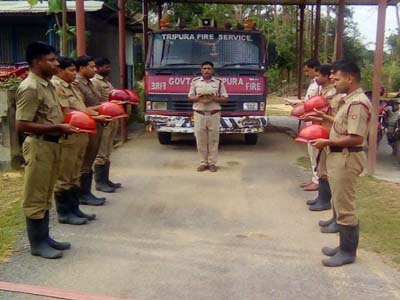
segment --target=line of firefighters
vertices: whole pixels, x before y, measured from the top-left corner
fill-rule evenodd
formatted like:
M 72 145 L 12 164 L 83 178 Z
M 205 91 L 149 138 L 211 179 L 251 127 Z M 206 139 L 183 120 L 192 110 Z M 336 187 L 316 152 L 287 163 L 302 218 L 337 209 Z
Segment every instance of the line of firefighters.
M 339 232 L 340 240 L 338 247 L 322 247 L 322 253 L 330 258 L 321 260 L 323 265 L 329 267 L 336 267 L 355 262 L 359 238 L 359 223 L 355 200 L 355 190 L 356 178 L 363 172 L 366 165 L 366 156 L 364 152 L 365 141 L 368 135 L 372 110 L 371 102 L 360 87 L 360 70 L 355 63 L 342 60 L 329 65 L 321 65 L 315 60 L 310 60 L 305 63 L 305 72 L 312 80 L 304 101 L 287 99 L 287 102 L 293 106 L 290 116 L 307 122 L 305 127 L 300 130 L 296 141 L 308 143 L 311 163 L 314 175 L 312 181 L 301 185 L 305 191 L 318 190 L 317 198 L 307 201 L 310 211 L 334 210 L 332 218 L 326 221 L 320 221 L 319 225 L 322 233 L 332 233 Z
M 49 211 L 52 205 L 53 191 L 59 223 L 78 225 L 82 225 L 96 219 L 96 215 L 80 211 L 80 204 L 96 206 L 104 205 L 106 198 L 93 196 L 91 189 L 94 175 L 97 190 L 108 193 L 113 192 L 122 185 L 109 180 L 110 164 L 110 157 L 120 120 L 128 116 L 125 112 L 122 104 L 137 104 L 139 100 L 137 94 L 131 90 L 115 89 L 107 78 L 111 70 L 110 61 L 106 58 L 95 59 L 89 56 L 81 56 L 74 60 L 67 57 L 57 57 L 55 48 L 42 42 L 36 42 L 29 45 L 26 50 L 26 59 L 30 68 L 27 78 L 22 81 L 16 92 L 16 122 L 17 130 L 26 136 L 22 148 L 25 164 L 23 205 L 31 254 L 45 258 L 62 258 L 62 251 L 71 248 L 70 243 L 56 241 L 49 236 Z

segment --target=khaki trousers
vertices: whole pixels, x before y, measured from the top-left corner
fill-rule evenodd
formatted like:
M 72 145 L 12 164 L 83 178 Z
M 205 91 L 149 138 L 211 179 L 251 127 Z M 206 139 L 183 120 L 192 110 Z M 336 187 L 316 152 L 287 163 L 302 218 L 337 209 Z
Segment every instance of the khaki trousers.
M 319 159 L 317 171 L 318 178 L 327 178 L 327 154 L 325 149 L 322 149 L 321 152 L 320 156 L 319 154 Z
M 330 152 L 327 157 L 327 162 L 328 178 L 332 193 L 332 201 L 337 217 L 337 223 L 346 226 L 354 226 L 358 225 L 358 217 L 356 209 L 355 196 L 355 191 L 356 179 L 362 172 L 366 163 L 366 157 L 364 152 L 341 152 L 335 153 Z
M 80 183 L 80 173 L 85 153 L 88 143 L 89 138 L 87 133 L 78 133 L 69 135 L 67 139 L 63 141 L 61 152 L 61 158 L 59 175 L 57 181 L 56 181 L 54 190 L 57 192 L 71 189 L 73 187 L 79 187 Z
M 119 125 L 119 120 L 114 120 L 104 127 L 98 152 L 94 163 L 99 165 L 103 165 L 107 163 L 110 159 L 111 153 L 112 152 L 114 139 L 118 129 Z
M 216 165 L 218 155 L 219 135 L 220 119 L 221 113 L 216 113 L 212 115 L 203 115 L 194 111 L 194 131 L 196 139 L 197 148 L 201 158 L 201 165 Z
M 61 154 L 61 144 L 42 140 L 32 137 L 27 137 L 23 144 L 22 150 L 25 163 L 24 185 L 23 198 L 23 210 L 26 217 L 33 219 L 43 219 L 46 211 L 50 209 L 52 205 L 52 197 L 54 184 L 58 176 Z
M 81 174 L 92 174 L 93 172 L 92 168 L 100 146 L 104 126 L 99 123 L 97 123 L 96 128 L 96 134 L 89 134 L 89 139 L 87 147 L 85 153 L 81 170 Z

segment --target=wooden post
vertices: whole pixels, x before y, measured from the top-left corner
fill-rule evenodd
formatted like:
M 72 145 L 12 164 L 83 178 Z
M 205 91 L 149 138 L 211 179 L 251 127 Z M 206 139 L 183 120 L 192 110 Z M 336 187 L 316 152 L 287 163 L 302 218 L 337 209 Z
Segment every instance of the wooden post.
M 385 21 L 386 16 L 387 0 L 378 0 L 378 17 L 377 24 L 376 43 L 374 57 L 373 89 L 372 92 L 372 104 L 373 112 L 371 118 L 371 126 L 369 134 L 368 161 L 368 172 L 371 176 L 374 173 L 376 165 L 377 136 L 378 113 L 379 107 L 380 94 L 381 80 L 383 61 L 384 49 L 384 43 Z
M 339 0 L 339 4 L 337 18 L 338 19 L 336 37 L 337 37 L 336 48 L 336 59 L 342 59 L 343 57 L 343 45 L 344 25 L 344 16 L 345 4 L 345 0 Z
M 298 70 L 298 75 L 297 80 L 298 78 L 297 87 L 297 98 L 301 98 L 303 74 L 302 73 L 303 58 L 304 44 L 304 16 L 305 6 L 306 5 L 303 4 L 299 5 L 300 13 L 300 19 L 299 40 L 299 48 L 298 46 L 299 56 Z
M 85 25 L 85 19 L 84 4 L 84 0 L 76 0 L 76 24 L 77 44 L 77 56 L 81 56 L 86 54 L 86 43 L 85 30 L 86 32 Z

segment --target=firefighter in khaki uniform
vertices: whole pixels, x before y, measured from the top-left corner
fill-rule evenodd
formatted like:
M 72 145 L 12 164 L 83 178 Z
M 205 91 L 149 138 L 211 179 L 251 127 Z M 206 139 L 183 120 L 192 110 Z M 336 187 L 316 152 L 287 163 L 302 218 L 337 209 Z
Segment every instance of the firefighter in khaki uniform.
M 104 127 L 100 145 L 94 164 L 96 188 L 97 190 L 105 192 L 114 192 L 116 188 L 120 188 L 122 184 L 113 182 L 109 180 L 110 164 L 110 158 L 113 147 L 113 142 L 119 126 L 119 120 L 114 120 Z M 98 58 L 95 60 L 97 72 L 91 80 L 94 86 L 99 92 L 101 96 L 101 101 L 104 102 L 108 101 L 108 97 L 109 93 L 114 87 L 108 79 L 108 76 L 111 70 L 110 61 L 106 58 Z
M 315 157 L 318 158 L 316 166 L 316 173 L 318 177 L 318 194 L 317 198 L 307 201 L 310 211 L 321 211 L 331 209 L 331 193 L 327 177 L 326 164 L 326 153 L 322 150 L 318 150 L 314 148 L 315 153 Z M 332 99 L 336 93 L 336 89 L 329 79 L 332 67 L 331 65 L 322 65 L 315 68 L 315 74 L 314 81 L 318 84 L 319 96 L 323 96 L 329 103 L 332 107 Z M 315 113 L 305 118 L 305 121 L 310 121 L 319 123 L 329 130 L 331 124 Z M 330 108 L 327 114 L 332 116 Z
M 355 186 L 357 177 L 362 173 L 366 163 L 366 158 L 363 147 L 366 138 L 370 127 L 371 103 L 360 87 L 360 70 L 356 64 L 349 62 L 343 62 L 335 66 L 336 70 L 332 75 L 338 93 L 344 93 L 348 95 L 341 99 L 338 106 L 338 111 L 335 117 L 330 133 L 329 139 L 319 139 L 312 141 L 312 144 L 319 149 L 329 146 L 329 150 L 327 160 L 328 178 L 332 189 L 332 199 L 337 218 L 337 222 L 339 226 L 340 240 L 339 247 L 333 248 L 326 247 L 322 248 L 322 253 L 332 258 L 322 260 L 323 266 L 334 267 L 352 263 L 355 261 L 359 238 L 359 223 L 356 210 L 355 197 Z
M 60 173 L 55 185 L 54 194 L 58 215 L 59 222 L 68 224 L 79 225 L 86 224 L 88 220 L 94 220 L 96 216 L 93 214 L 86 214 L 79 209 L 79 198 L 80 172 L 86 148 L 88 144 L 88 134 L 83 132 L 69 135 L 67 139 L 63 141 L 61 155 Z M 98 115 L 97 112 L 85 107 L 82 94 L 70 84 L 75 80 L 76 74 L 76 68 L 75 63 L 72 59 L 65 57 L 58 57 L 59 64 L 57 72 L 51 80 L 55 87 L 57 98 L 59 99 L 64 115 L 72 110 L 78 110 L 93 115 Z M 94 116 L 94 118 L 99 118 L 99 116 Z
M 16 113 L 16 126 L 18 131 L 28 134 L 23 144 L 23 154 L 25 161 L 25 167 L 23 201 L 23 208 L 26 219 L 27 231 L 32 255 L 53 259 L 62 257 L 62 251 L 70 248 L 71 244 L 54 241 L 49 235 L 49 214 L 54 184 L 58 175 L 61 152 L 61 145 L 64 134 L 75 133 L 79 130 L 68 124 L 63 124 L 64 117 L 53 86 L 49 79 L 55 72 L 58 65 L 56 51 L 53 47 L 41 42 L 35 42 L 27 46 L 26 53 L 26 59 L 30 67 L 29 75 L 19 86 L 16 93 L 17 108 Z
M 212 173 L 217 171 L 216 163 L 217 161 L 219 138 L 220 116 L 221 107 L 220 103 L 226 102 L 228 97 L 224 83 L 219 79 L 213 77 L 214 70 L 214 66 L 212 62 L 203 62 L 201 65 L 201 77 L 197 77 L 192 80 L 188 97 L 189 101 L 193 101 L 194 119 L 194 128 L 198 152 L 200 153 L 201 159 L 200 165 L 196 170 L 200 172 L 209 169 Z
M 91 191 L 93 176 L 93 172 L 92 167 L 100 146 L 102 134 L 104 127 L 101 123 L 97 123 L 96 130 L 96 134 L 90 134 L 81 170 L 80 185 L 80 204 L 98 206 L 104 204 L 106 198 L 102 197 L 100 198 L 93 195 Z M 90 80 L 95 75 L 96 71 L 95 62 L 93 58 L 89 56 L 79 56 L 76 61 L 76 65 L 78 73 L 74 82 L 74 86 L 83 94 L 85 105 L 95 110 L 98 109 L 101 102 L 101 98 L 99 93 Z

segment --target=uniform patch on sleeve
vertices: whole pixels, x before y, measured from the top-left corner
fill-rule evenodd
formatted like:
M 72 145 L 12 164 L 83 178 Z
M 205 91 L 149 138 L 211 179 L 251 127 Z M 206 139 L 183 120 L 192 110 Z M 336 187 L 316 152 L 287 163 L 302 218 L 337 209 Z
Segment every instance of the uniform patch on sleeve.
M 351 118 L 354 120 L 358 118 L 360 116 L 356 115 L 352 115 Z

